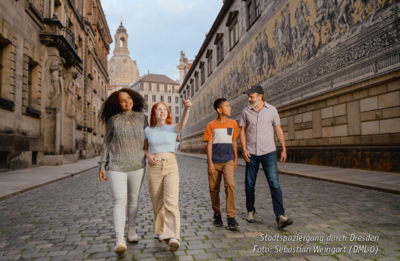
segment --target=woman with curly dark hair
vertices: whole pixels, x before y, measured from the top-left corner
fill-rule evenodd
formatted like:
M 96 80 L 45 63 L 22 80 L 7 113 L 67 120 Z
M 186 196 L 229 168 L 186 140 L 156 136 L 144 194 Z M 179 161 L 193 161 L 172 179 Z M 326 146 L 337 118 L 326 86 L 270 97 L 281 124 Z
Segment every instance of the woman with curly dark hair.
M 106 126 L 106 133 L 103 143 L 99 175 L 100 180 L 106 182 L 109 178 L 113 199 L 114 210 L 113 213 L 116 236 L 115 254 L 122 254 L 126 252 L 126 245 L 124 237 L 125 222 L 126 216 L 125 208 L 128 202 L 128 242 L 137 242 L 139 238 L 136 232 L 135 227 L 136 217 L 138 212 L 139 192 L 143 180 L 145 163 L 144 148 L 144 128 L 148 126 L 147 119 L 143 112 L 146 105 L 143 97 L 138 92 L 124 88 L 111 94 L 104 103 L 101 114 L 101 120 L 105 122 Z

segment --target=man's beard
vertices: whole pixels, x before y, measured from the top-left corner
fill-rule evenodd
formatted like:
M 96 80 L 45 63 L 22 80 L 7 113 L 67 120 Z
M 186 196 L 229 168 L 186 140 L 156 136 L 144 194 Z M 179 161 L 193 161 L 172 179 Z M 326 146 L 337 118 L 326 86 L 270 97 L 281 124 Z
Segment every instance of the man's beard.
M 257 106 L 258 105 L 258 101 L 250 102 L 249 100 L 248 104 L 249 108 L 253 108 Z

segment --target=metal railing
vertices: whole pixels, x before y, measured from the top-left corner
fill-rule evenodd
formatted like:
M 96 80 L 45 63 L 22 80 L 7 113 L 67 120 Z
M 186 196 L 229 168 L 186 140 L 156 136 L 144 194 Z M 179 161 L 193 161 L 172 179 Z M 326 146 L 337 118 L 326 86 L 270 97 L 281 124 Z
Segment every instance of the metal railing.
M 61 28 L 62 33 L 67 41 L 71 46 L 74 50 L 75 48 L 75 36 L 73 32 L 68 28 L 66 27 L 62 27 L 64 28 Z

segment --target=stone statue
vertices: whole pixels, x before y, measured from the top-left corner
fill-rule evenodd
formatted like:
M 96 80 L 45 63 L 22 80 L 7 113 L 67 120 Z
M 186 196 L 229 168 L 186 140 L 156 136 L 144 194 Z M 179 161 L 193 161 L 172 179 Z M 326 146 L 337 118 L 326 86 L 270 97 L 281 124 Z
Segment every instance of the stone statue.
M 58 96 L 59 92 L 59 74 L 58 70 L 60 69 L 59 62 L 59 58 L 57 57 L 51 62 L 50 67 L 50 74 L 51 84 L 49 87 L 48 92 L 48 96 L 51 100 L 52 99 Z
M 66 104 L 65 109 L 66 107 L 66 113 L 70 116 L 74 117 L 75 115 L 75 86 L 76 88 L 75 80 L 77 79 L 78 73 L 73 71 L 72 76 L 73 77 L 69 77 L 66 82 L 65 94 L 66 96 Z
M 181 50 L 180 61 L 184 61 L 185 57 L 185 53 L 182 51 Z
M 52 101 L 57 98 L 60 93 L 63 86 L 65 75 L 64 77 L 65 71 L 64 67 L 65 61 L 65 59 L 61 57 L 60 58 L 56 57 L 51 62 L 49 66 L 50 78 L 50 82 L 48 85 L 48 96 L 51 101 Z

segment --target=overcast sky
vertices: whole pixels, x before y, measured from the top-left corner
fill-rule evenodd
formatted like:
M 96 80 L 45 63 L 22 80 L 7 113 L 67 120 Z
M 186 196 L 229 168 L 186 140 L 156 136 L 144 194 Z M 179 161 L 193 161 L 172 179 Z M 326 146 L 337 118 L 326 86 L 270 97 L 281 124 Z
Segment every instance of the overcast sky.
M 210 29 L 222 6 L 222 0 L 147 0 L 143 1 L 135 0 L 101 0 L 111 34 L 113 38 L 120 23 L 120 17 L 123 16 L 123 25 L 127 29 L 128 37 L 128 45 L 131 59 L 136 60 L 141 75 L 150 71 L 149 73 L 164 74 L 174 80 L 179 79 L 179 70 L 175 67 L 179 65 L 180 51 L 182 50 L 186 53 L 186 57 L 190 60 L 196 55 L 205 39 L 205 35 Z M 111 45 L 110 59 L 115 46 L 115 41 Z

